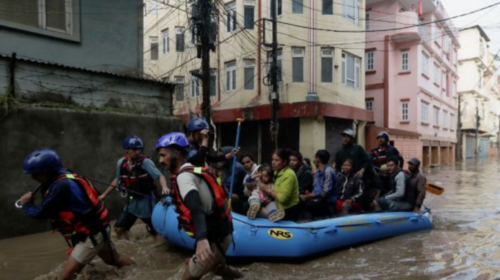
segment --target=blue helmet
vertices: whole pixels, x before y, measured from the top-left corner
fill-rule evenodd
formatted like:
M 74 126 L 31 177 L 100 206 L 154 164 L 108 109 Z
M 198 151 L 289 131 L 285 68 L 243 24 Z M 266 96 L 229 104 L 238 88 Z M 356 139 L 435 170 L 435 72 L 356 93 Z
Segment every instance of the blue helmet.
M 129 135 L 131 136 L 126 137 L 123 142 L 123 148 L 126 149 L 144 149 L 144 145 L 142 140 L 137 136 L 133 135 Z
M 187 128 L 190 133 L 197 131 L 200 131 L 205 129 L 209 129 L 209 126 L 207 122 L 201 118 L 195 117 L 190 120 L 187 125 Z
M 390 138 L 388 133 L 385 131 L 381 131 L 383 132 L 379 132 L 377 136 L 377 140 L 379 138 L 384 138 L 388 141 L 389 141 L 389 137 Z
M 156 150 L 157 150 L 161 148 L 165 148 L 171 146 L 178 146 L 182 148 L 186 148 L 189 146 L 189 142 L 185 134 L 183 133 L 177 132 L 173 132 L 167 134 L 160 137 L 156 144 Z
M 49 149 L 43 149 L 32 152 L 30 155 L 28 155 L 23 164 L 23 172 L 27 174 L 32 174 L 43 173 L 60 169 L 62 167 L 62 163 L 60 158 L 56 151 Z

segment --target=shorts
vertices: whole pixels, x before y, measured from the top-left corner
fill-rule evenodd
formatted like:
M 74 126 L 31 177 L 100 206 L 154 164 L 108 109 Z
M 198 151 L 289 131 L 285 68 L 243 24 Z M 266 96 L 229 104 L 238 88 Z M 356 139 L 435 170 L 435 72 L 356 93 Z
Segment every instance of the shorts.
M 413 211 L 412 207 L 409 203 L 398 201 L 393 201 L 388 199 L 382 198 L 378 198 L 377 201 L 378 205 L 384 210 L 389 211 Z
M 116 228 L 120 228 L 129 231 L 134 224 L 138 218 L 138 217 L 128 212 L 124 211 L 123 211 L 114 226 Z M 151 218 L 139 218 L 146 224 L 147 230 L 152 236 L 157 235 L 157 233 L 154 228 L 152 224 Z
M 210 242 L 211 249 L 214 256 L 213 265 L 211 266 L 204 266 L 196 262 L 196 255 L 193 256 L 189 261 L 188 267 L 190 275 L 195 278 L 200 278 L 209 272 L 214 270 L 224 261 L 225 257 L 225 253 L 229 247 L 231 243 L 232 239 L 231 235 L 229 235 L 224 238 L 222 242 L 218 245 L 214 242 Z M 221 252 L 221 248 L 223 251 L 225 252 Z
M 118 260 L 119 256 L 114 245 L 109 236 L 110 232 L 110 228 L 108 226 L 106 230 L 108 236 L 105 239 L 102 233 L 94 234 L 94 239 L 96 243 L 95 246 L 90 238 L 87 238 L 85 242 L 81 242 L 77 244 L 71 252 L 71 256 L 78 262 L 85 265 L 89 263 L 96 256 L 101 253 L 107 252 L 113 255 L 114 260 Z

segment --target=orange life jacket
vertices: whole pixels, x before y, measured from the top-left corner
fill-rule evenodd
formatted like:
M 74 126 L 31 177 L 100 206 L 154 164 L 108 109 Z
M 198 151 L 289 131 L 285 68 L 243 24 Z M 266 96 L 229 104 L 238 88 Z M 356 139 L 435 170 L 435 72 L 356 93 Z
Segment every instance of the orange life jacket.
M 231 223 L 232 219 L 230 208 L 228 204 L 228 195 L 225 189 L 220 184 L 217 179 L 216 171 L 212 168 L 207 166 L 203 167 L 197 167 L 189 166 L 182 169 L 179 174 L 171 176 L 173 201 L 175 206 L 176 211 L 178 214 L 179 229 L 183 228 L 187 235 L 193 238 L 195 237 L 195 230 L 191 213 L 185 204 L 180 194 L 179 187 L 177 183 L 177 176 L 185 172 L 188 172 L 196 175 L 203 179 L 207 184 L 214 200 L 215 208 L 212 215 L 222 221 Z
M 152 190 L 156 189 L 153 178 L 142 168 L 142 163 L 147 157 L 142 155 L 133 161 L 133 164 L 130 168 L 127 157 L 124 157 L 123 162 L 120 168 L 120 180 L 124 183 L 125 187 L 135 192 L 150 195 Z
M 88 237 L 104 231 L 109 224 L 110 221 L 108 211 L 99 199 L 99 193 L 86 178 L 74 173 L 69 174 L 63 174 L 59 176 L 53 184 L 53 185 L 59 181 L 65 179 L 73 180 L 80 188 L 90 204 L 91 208 L 86 214 L 77 214 L 71 211 L 60 211 L 57 217 L 51 221 L 52 229 L 60 232 L 65 237 L 68 242 L 71 241 L 74 247 L 79 242 L 83 241 Z M 48 195 L 50 188 L 41 196 L 44 198 Z

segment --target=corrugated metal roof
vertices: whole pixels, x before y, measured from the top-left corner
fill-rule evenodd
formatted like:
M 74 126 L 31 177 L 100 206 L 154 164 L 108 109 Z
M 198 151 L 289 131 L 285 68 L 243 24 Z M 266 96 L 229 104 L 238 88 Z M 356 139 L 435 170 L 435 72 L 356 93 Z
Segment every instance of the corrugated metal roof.
M 55 67 L 92 73 L 94 74 L 98 74 L 111 76 L 119 78 L 123 78 L 146 82 L 173 86 L 173 84 L 168 82 L 163 81 L 159 79 L 154 79 L 135 76 L 122 74 L 108 71 L 100 70 L 87 69 L 87 68 L 71 66 L 61 64 L 53 62 L 39 60 L 34 58 L 27 57 L 16 54 L 16 61 L 21 61 L 36 64 Z M 10 60 L 12 56 L 0 53 L 0 57 Z

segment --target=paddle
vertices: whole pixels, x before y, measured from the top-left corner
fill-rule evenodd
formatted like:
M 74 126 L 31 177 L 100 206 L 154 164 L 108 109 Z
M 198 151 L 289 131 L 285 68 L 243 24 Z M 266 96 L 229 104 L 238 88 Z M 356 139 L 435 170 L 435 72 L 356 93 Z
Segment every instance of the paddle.
M 237 160 L 236 154 L 235 156 L 234 154 L 233 161 L 232 170 L 231 174 L 230 183 L 229 202 L 229 207 L 231 208 L 232 195 L 233 191 L 234 180 L 235 172 L 235 168 Z M 242 118 L 239 118 L 236 120 L 238 123 L 236 138 L 236 142 L 234 148 L 237 149 L 238 149 L 239 144 L 239 140 L 240 134 L 241 124 L 243 120 Z
M 440 195 L 444 192 L 444 188 L 438 186 L 431 183 L 427 183 L 426 186 L 426 190 L 431 193 L 435 195 Z

